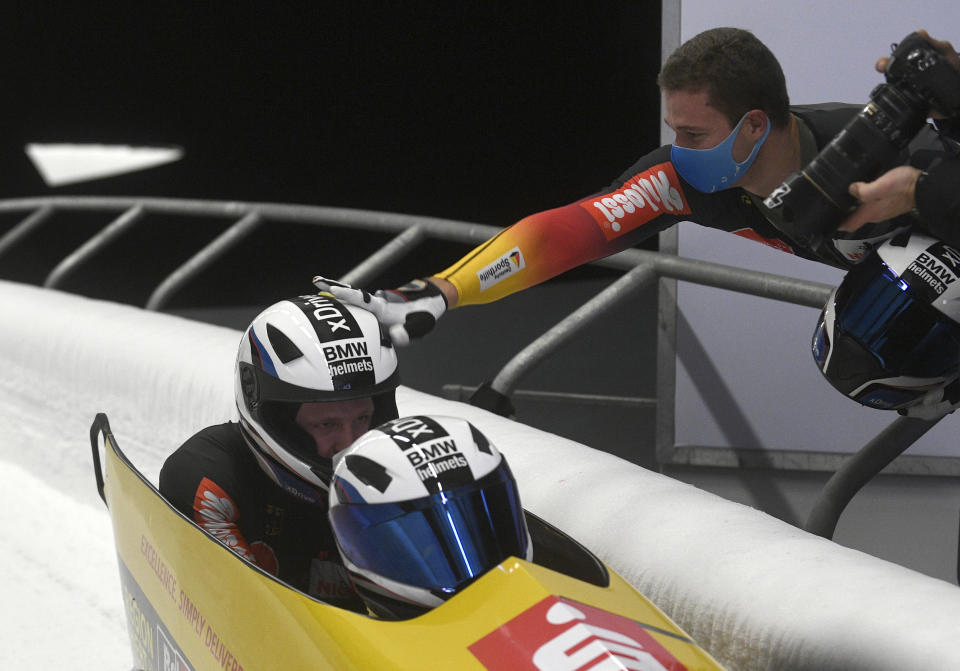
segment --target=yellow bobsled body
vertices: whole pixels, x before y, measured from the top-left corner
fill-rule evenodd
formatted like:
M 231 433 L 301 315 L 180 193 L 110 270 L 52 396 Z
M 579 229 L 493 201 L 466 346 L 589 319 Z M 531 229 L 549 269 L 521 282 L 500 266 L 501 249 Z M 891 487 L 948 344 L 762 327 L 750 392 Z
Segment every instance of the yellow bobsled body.
M 135 668 L 154 671 L 219 670 L 413 670 L 430 669 L 514 671 L 555 671 L 637 669 L 648 671 L 722 671 L 722 667 L 641 594 L 598 562 L 608 584 L 600 586 L 521 559 L 509 558 L 439 607 L 419 617 L 401 621 L 380 620 L 329 605 L 292 588 L 237 556 L 171 507 L 120 451 L 104 416 L 99 414 L 91 431 L 98 484 L 112 518 Z M 103 434 L 103 477 L 101 473 L 97 435 Z

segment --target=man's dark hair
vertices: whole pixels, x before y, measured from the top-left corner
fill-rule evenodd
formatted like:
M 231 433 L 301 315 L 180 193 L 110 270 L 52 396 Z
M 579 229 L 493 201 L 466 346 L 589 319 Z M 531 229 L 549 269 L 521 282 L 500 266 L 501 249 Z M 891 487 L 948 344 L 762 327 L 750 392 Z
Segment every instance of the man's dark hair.
M 744 114 L 752 109 L 760 109 L 766 112 L 775 128 L 784 128 L 789 120 L 789 102 L 784 74 L 775 56 L 764 44 L 749 31 L 737 28 L 723 27 L 708 30 L 698 34 L 677 48 L 667 59 L 658 77 L 658 86 L 667 91 L 707 91 L 710 104 L 726 116 L 733 127 Z

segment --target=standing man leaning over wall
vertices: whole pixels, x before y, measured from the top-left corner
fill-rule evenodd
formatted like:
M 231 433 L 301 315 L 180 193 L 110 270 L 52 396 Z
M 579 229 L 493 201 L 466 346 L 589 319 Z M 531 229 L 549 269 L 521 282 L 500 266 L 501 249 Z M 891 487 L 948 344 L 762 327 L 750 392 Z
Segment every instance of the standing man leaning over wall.
M 866 225 L 853 232 L 838 232 L 811 247 L 792 239 L 778 227 L 777 213 L 766 208 L 762 201 L 787 177 L 809 162 L 863 106 L 836 103 L 790 107 L 782 68 L 770 50 L 750 32 L 736 28 L 715 28 L 696 35 L 677 49 L 665 62 L 658 79 L 666 109 L 665 121 L 676 133 L 673 145 L 663 146 L 640 158 L 604 190 L 561 207 L 533 214 L 504 229 L 443 271 L 393 290 L 383 290 L 370 294 L 317 277 L 315 283 L 345 301 L 370 308 L 389 329 L 395 343 L 402 345 L 430 330 L 447 308 L 491 302 L 542 282 L 572 268 L 627 249 L 683 220 L 730 232 L 789 253 L 840 268 L 849 268 L 876 244 L 913 222 L 908 216 Z

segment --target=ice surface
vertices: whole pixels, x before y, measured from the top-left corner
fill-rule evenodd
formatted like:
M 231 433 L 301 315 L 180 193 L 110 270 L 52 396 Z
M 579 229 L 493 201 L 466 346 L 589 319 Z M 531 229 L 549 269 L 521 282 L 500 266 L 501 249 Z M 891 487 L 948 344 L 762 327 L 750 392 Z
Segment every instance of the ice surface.
M 232 418 L 232 365 L 239 332 L 19 284 L 0 282 L 0 507 L 5 537 L 2 571 L 4 579 L 0 659 L 9 668 L 127 669 L 131 664 L 109 517 L 94 488 L 88 434 L 95 413 L 107 411 L 118 442 L 139 468 L 155 482 L 164 456 L 198 427 Z M 762 513 L 632 465 L 612 456 L 468 406 L 402 388 L 397 398 L 402 414 L 425 413 L 460 415 L 476 423 L 507 456 L 519 480 L 524 506 L 577 537 L 650 598 L 732 670 L 959 669 L 960 661 L 960 591 L 957 587 L 807 534 Z

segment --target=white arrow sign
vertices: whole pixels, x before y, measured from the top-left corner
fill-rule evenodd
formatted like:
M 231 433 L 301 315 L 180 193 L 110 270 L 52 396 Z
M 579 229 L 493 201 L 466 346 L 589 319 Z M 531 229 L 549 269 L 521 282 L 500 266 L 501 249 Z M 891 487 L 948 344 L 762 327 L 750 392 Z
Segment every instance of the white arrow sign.
M 54 187 L 112 176 L 147 169 L 179 160 L 184 155 L 181 148 L 141 147 L 122 145 L 80 144 L 46 144 L 32 143 L 26 145 L 25 151 L 48 186 Z

